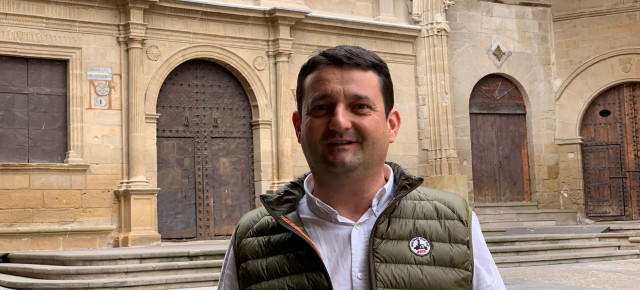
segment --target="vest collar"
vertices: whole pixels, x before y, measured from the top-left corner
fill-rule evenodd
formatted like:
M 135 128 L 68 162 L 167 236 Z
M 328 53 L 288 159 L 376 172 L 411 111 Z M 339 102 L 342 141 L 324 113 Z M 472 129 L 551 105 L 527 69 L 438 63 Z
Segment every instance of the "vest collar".
M 277 217 L 283 215 L 288 216 L 297 210 L 298 203 L 305 193 L 304 188 L 304 180 L 310 173 L 306 173 L 296 178 L 279 189 L 276 194 L 262 194 L 260 197 L 262 203 L 273 216 Z M 395 179 L 394 194 L 394 199 L 398 200 L 404 197 L 412 190 L 422 184 L 423 178 L 412 175 L 398 164 L 390 161 L 385 163 L 391 167 Z

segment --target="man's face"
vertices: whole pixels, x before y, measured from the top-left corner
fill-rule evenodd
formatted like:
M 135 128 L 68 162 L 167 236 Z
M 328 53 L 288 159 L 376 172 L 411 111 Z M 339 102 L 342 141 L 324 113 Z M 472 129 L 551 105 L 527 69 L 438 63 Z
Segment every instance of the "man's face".
M 389 145 L 394 142 L 400 123 L 399 113 L 393 108 L 386 118 L 383 98 L 378 77 L 374 71 L 357 68 L 330 66 L 320 68 L 308 76 L 304 83 L 305 87 L 301 112 L 294 113 L 293 120 L 298 139 L 312 172 L 317 173 L 327 172 L 344 173 L 357 171 L 364 172 L 377 168 L 384 163 Z

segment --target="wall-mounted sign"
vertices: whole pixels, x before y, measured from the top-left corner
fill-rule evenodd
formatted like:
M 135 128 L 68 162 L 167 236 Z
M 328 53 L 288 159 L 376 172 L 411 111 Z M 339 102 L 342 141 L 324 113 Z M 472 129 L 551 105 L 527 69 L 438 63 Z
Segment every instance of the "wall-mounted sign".
M 92 81 L 112 81 L 113 79 L 113 75 L 112 68 L 110 67 L 87 67 L 87 80 Z

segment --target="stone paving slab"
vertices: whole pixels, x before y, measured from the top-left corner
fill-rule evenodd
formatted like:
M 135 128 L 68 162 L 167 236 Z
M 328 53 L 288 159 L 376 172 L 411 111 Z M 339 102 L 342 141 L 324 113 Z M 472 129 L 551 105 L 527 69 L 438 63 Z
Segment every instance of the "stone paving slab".
M 613 290 L 636 289 L 640 289 L 640 259 L 582 263 L 539 266 L 532 266 L 505 268 L 499 269 L 508 290 L 526 290 L 541 289 L 550 290 L 609 289 Z

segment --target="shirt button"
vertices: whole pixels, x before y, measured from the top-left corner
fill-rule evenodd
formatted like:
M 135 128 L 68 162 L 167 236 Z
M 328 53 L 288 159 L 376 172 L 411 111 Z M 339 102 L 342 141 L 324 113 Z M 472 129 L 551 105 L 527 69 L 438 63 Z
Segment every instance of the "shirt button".
M 356 273 L 358 274 L 356 275 L 359 280 L 362 280 L 364 278 L 364 274 L 362 272 L 358 272 L 360 273 Z
M 360 229 L 360 225 L 358 224 L 356 224 L 355 227 L 356 230 L 359 230 Z

